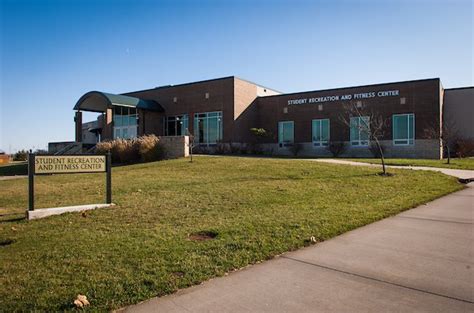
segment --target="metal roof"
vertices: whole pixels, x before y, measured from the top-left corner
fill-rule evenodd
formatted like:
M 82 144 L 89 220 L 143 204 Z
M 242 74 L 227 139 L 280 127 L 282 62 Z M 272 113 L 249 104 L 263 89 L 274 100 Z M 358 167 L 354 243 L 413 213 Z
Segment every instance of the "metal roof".
M 107 93 L 98 91 L 90 91 L 82 96 L 78 101 L 74 107 L 74 110 L 80 110 L 96 112 L 105 112 L 107 108 L 110 108 L 114 106 L 132 107 L 134 108 L 153 111 L 164 112 L 163 108 L 160 104 L 153 100 L 147 100 L 134 97 L 116 94 Z

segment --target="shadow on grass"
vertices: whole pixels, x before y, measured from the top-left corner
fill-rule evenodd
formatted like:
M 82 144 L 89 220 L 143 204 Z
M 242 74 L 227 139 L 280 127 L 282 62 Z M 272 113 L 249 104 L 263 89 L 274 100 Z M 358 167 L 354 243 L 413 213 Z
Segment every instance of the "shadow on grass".
M 0 224 L 5 223 L 12 223 L 21 221 L 26 220 L 26 216 L 18 213 L 12 213 L 10 214 L 0 214 Z

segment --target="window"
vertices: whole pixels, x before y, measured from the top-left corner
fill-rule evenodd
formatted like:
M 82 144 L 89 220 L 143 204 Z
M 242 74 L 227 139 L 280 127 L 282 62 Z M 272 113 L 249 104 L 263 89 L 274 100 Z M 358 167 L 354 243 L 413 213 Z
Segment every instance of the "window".
M 136 108 L 133 108 L 117 106 L 113 108 L 113 122 L 114 138 L 121 138 L 126 139 L 133 138 L 137 136 L 138 123 L 137 118 L 137 112 Z
M 350 122 L 350 141 L 352 146 L 368 146 L 369 142 L 370 128 L 370 116 L 363 116 L 361 117 L 351 117 Z
M 166 118 L 166 128 L 165 128 L 167 137 L 168 136 L 181 136 L 186 135 L 188 127 L 188 114 L 183 114 L 185 115 L 170 116 Z
M 282 147 L 287 146 L 291 146 L 294 142 L 294 122 L 292 121 L 284 121 L 278 123 L 278 136 L 279 146 Z
M 312 137 L 313 145 L 316 146 L 328 146 L 328 144 L 330 133 L 330 123 L 329 119 L 316 119 L 312 121 Z
M 410 113 L 411 114 L 396 114 L 392 116 L 393 136 L 393 145 L 414 145 L 414 114 Z
M 196 113 L 194 116 L 194 133 L 195 139 L 197 143 L 205 145 L 216 144 L 217 142 L 222 140 L 222 112 L 207 112 L 205 113 Z

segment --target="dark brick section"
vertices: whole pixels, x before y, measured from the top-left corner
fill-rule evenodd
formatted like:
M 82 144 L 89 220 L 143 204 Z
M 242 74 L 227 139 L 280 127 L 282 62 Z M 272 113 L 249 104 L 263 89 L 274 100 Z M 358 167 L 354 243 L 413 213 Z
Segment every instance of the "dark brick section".
M 232 137 L 234 116 L 234 77 L 229 77 L 225 78 L 194 83 L 173 86 L 161 87 L 154 89 L 127 93 L 127 95 L 158 102 L 165 109 L 165 114 L 160 114 L 156 113 L 148 117 L 149 112 L 145 112 L 145 133 L 155 133 L 159 135 L 163 135 L 163 117 L 184 114 L 189 114 L 189 128 L 192 132 L 194 125 L 194 114 L 205 112 L 222 111 L 223 117 L 223 139 L 229 142 Z M 210 94 L 206 100 L 206 93 Z
M 435 127 L 439 128 L 442 109 L 442 87 L 439 79 L 429 79 L 323 90 L 284 94 L 232 76 L 223 78 L 171 86 L 167 86 L 127 93 L 124 95 L 155 101 L 163 107 L 164 112 L 156 112 L 139 110 L 138 135 L 149 134 L 164 135 L 164 123 L 166 116 L 187 114 L 189 118 L 189 131 L 194 132 L 194 113 L 221 111 L 223 120 L 223 141 L 243 144 L 255 141 L 249 129 L 253 127 L 263 128 L 273 134 L 266 143 L 274 153 L 287 153 L 278 147 L 278 121 L 294 121 L 295 143 L 305 143 L 304 154 L 313 155 L 326 155 L 323 148 L 315 149 L 312 145 L 312 119 L 330 118 L 330 140 L 335 141 L 349 141 L 349 127 L 341 122 L 341 115 L 349 114 L 343 110 L 345 104 L 360 102 L 364 109 L 375 111 L 390 120 L 383 143 L 391 148 L 390 156 L 423 157 L 439 158 L 441 151 L 439 145 L 439 138 L 427 138 L 425 129 Z M 415 117 L 415 144 L 408 147 L 392 146 L 392 114 L 413 113 Z M 111 111 L 105 118 L 103 139 L 110 139 L 112 135 Z M 362 156 L 368 153 L 368 148 L 357 148 L 364 153 L 351 153 L 347 156 Z M 339 98 L 333 101 L 326 101 L 320 98 L 335 96 Z M 342 100 L 345 95 L 352 95 L 352 100 Z M 390 92 L 385 96 L 378 96 L 378 92 Z M 397 91 L 397 95 L 389 95 L 392 91 Z M 312 103 L 310 99 L 319 99 Z M 355 95 L 366 94 L 356 98 Z M 290 99 L 295 101 L 289 104 Z
M 341 117 L 344 113 L 344 105 L 348 103 L 356 103 L 360 101 L 364 109 L 376 112 L 386 118 L 391 118 L 392 114 L 409 113 L 415 113 L 415 139 L 426 139 L 425 129 L 434 125 L 439 125 L 440 115 L 440 83 L 438 79 L 425 80 L 347 88 L 279 95 L 259 98 L 257 102 L 258 110 L 258 126 L 277 133 L 278 121 L 294 121 L 295 133 L 295 142 L 310 142 L 312 134 L 311 123 L 313 119 L 329 118 L 331 140 L 342 141 L 349 141 L 349 128 L 341 122 Z M 322 102 L 302 104 L 288 104 L 289 100 L 337 96 L 350 95 L 383 91 L 399 90 L 399 96 L 374 97 L 365 99 L 356 99 L 340 101 Z M 391 122 L 386 132 L 385 140 L 392 140 L 392 129 Z M 320 111 L 318 105 L 323 105 Z M 401 98 L 405 98 L 403 105 Z

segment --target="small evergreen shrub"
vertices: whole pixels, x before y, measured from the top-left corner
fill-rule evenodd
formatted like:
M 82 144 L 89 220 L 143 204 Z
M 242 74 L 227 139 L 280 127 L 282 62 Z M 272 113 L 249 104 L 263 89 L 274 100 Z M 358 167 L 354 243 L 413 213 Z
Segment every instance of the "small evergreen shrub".
M 327 149 L 332 155 L 333 157 L 337 157 L 345 152 L 347 148 L 346 143 L 342 141 L 330 141 L 328 144 Z
M 293 156 L 297 156 L 302 149 L 303 149 L 303 145 L 300 143 L 296 143 L 292 144 L 289 148 L 289 149 L 293 155 Z
M 28 153 L 29 152 L 25 150 L 21 150 L 17 152 L 13 155 L 13 161 L 26 161 L 27 159 Z

